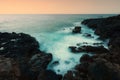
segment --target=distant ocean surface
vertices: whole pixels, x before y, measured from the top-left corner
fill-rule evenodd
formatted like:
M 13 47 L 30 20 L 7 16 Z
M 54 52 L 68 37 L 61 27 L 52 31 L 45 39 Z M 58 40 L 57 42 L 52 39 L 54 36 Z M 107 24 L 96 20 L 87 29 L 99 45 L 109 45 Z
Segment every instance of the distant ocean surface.
M 79 62 L 80 57 L 86 53 L 81 53 L 75 54 L 71 52 L 70 51 L 68 47 L 71 46 L 76 46 L 77 43 L 81 43 L 86 42 L 90 44 L 91 45 L 96 42 L 101 42 L 103 41 L 97 40 L 98 36 L 94 34 L 94 31 L 86 26 L 81 24 L 81 21 L 91 18 L 100 18 L 112 16 L 115 14 L 60 14 L 42 15 L 36 14 L 16 15 L 2 15 L 1 13 L 0 18 L 0 32 L 15 32 L 19 33 L 21 32 L 29 34 L 36 38 L 37 40 L 40 44 L 40 49 L 46 52 L 51 53 L 52 53 L 53 57 L 53 59 L 51 63 L 49 64 L 48 69 L 50 69 L 54 71 L 59 74 L 64 74 L 69 70 L 74 68 Z M 72 33 L 72 29 L 76 26 L 81 26 L 82 28 L 82 34 L 77 34 L 73 35 Z M 88 38 L 82 35 L 86 33 L 90 33 L 95 38 Z M 104 44 L 104 45 L 107 49 L 107 42 L 103 42 Z M 52 64 L 56 61 L 58 61 L 58 64 L 56 65 Z
M 83 20 L 88 18 L 92 18 L 105 17 L 115 15 L 113 14 L 84 14 L 86 15 L 82 14 L 67 14 L 69 15 L 60 14 L 42 15 L 37 14 L 37 15 L 32 14 L 30 15 L 31 14 L 26 15 L 28 14 L 23 15 L 15 14 L 17 15 L 12 14 L 14 15 L 0 15 L 0 31 L 5 32 L 5 31 L 10 32 L 22 32 L 31 34 L 34 33 L 48 32 L 52 32 L 57 30 L 61 30 L 59 29 L 66 27 L 70 27 L 74 26 L 75 21 L 76 22 L 79 22 Z

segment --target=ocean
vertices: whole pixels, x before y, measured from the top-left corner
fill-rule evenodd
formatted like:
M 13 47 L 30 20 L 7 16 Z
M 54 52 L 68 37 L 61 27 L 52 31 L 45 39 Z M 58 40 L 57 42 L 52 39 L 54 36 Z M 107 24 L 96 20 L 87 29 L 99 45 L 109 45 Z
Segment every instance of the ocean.
M 73 69 L 79 62 L 80 57 L 84 54 L 87 54 L 85 53 L 76 53 L 78 54 L 73 53 L 69 50 L 69 46 L 76 46 L 77 43 L 81 44 L 85 42 L 86 42 L 90 45 L 92 45 L 94 43 L 105 43 L 103 44 L 107 49 L 107 40 L 103 42 L 103 41 L 96 39 L 100 36 L 95 35 L 93 30 L 84 25 L 81 24 L 82 21 L 86 19 L 93 18 L 100 18 L 112 16 L 115 14 L 24 14 L 26 15 L 20 14 L 13 14 L 5 15 L 1 14 L 0 17 L 0 32 L 14 32 L 19 33 L 21 32 L 29 34 L 34 37 L 35 37 L 38 42 L 39 42 L 41 50 L 47 52 L 45 53 L 50 53 L 53 55 L 53 59 L 51 63 L 48 65 L 48 69 L 50 69 L 54 71 L 58 74 L 64 74 L 69 70 Z M 76 26 L 81 26 L 82 28 L 82 33 L 80 34 L 72 34 L 72 29 Z M 87 33 L 91 34 L 94 38 L 88 38 L 83 35 Z M 58 62 L 58 64 L 53 64 L 54 62 Z M 89 53 L 90 55 L 92 54 L 90 53 Z

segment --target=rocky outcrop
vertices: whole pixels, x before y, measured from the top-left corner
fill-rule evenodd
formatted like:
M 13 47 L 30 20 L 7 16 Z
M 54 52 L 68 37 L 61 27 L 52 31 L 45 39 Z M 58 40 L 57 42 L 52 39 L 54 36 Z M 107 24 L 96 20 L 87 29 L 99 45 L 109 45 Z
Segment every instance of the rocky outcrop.
M 81 31 L 81 27 L 80 26 L 76 26 L 72 31 L 72 33 L 80 33 Z
M 3 56 L 14 58 L 18 58 L 22 56 L 26 57 L 30 57 L 35 54 L 39 52 L 39 45 L 37 41 L 34 39 L 36 38 L 34 38 L 29 35 L 21 33 L 18 34 L 14 33 L 0 33 L 0 55 L 5 55 Z
M 19 80 L 19 78 L 21 75 L 21 74 L 18 62 L 12 59 L 13 58 L 8 58 L 1 56 L 0 57 L 0 80 Z
M 116 56 L 115 54 L 116 58 L 114 56 L 114 58 L 110 58 L 113 56 L 109 54 L 101 54 L 97 55 L 99 54 L 92 56 L 90 56 L 86 54 L 82 56 L 80 60 L 81 64 L 79 64 L 74 68 L 76 69 L 72 71 L 68 71 L 64 76 L 63 80 L 120 80 L 120 64 L 119 64 L 115 62 L 112 62 L 116 60 L 117 61 L 116 59 L 117 58 L 117 54 Z
M 116 16 L 106 18 L 92 19 L 88 19 L 83 21 L 82 24 L 86 25 L 91 28 L 94 29 L 95 29 L 95 33 L 101 36 L 100 37 L 100 38 L 105 39 L 106 38 L 110 38 L 115 34 L 119 33 L 120 31 L 120 15 Z
M 120 46 L 119 48 L 120 40 L 119 42 L 120 38 L 120 15 L 111 17 L 106 18 L 94 19 L 88 19 L 83 21 L 82 24 L 86 25 L 91 28 L 95 29 L 95 34 L 99 35 L 100 37 L 100 39 L 104 39 L 109 38 L 110 40 L 109 45 L 109 49 L 112 51 L 120 52 Z
M 39 50 L 39 44 L 34 37 L 31 37 L 30 35 L 22 33 L 17 33 L 19 34 L 12 32 L 14 33 L 0 33 L 0 55 L 4 57 L 3 60 L 1 57 L 0 59 L 1 63 L 0 64 L 0 79 L 4 80 L 8 79 L 6 80 L 37 80 L 38 76 L 41 72 L 41 70 L 46 70 L 47 66 L 52 59 L 52 55 L 50 54 L 45 53 Z M 3 73 L 5 74 L 2 74 Z
M 101 54 L 99 53 L 109 52 L 109 50 L 105 48 L 103 47 L 105 46 L 81 46 L 79 47 L 71 46 L 69 47 L 71 51 L 71 52 L 76 53 L 85 52 L 90 53 L 90 52 L 95 54 L 99 54 L 97 53 Z
M 64 76 L 63 80 L 120 80 L 120 57 L 119 59 L 120 53 L 120 22 L 120 15 L 111 17 L 106 18 L 92 19 L 90 19 L 84 20 L 82 23 L 95 30 L 95 33 L 101 37 L 99 38 L 103 40 L 108 38 L 110 40 L 108 46 L 109 46 L 109 50 L 108 53 L 105 49 L 105 52 L 103 49 L 101 50 L 95 51 L 95 54 L 93 56 L 89 56 L 88 54 L 83 55 L 80 60 L 80 64 L 77 65 L 74 69 L 75 70 L 68 71 Z M 87 47 L 88 52 L 89 51 L 92 50 L 92 52 L 96 48 Z M 78 48 L 76 47 L 72 47 L 73 51 L 80 50 L 75 48 Z M 85 47 L 81 49 L 86 49 L 86 47 Z M 99 52 L 100 51 L 100 54 L 98 54 Z

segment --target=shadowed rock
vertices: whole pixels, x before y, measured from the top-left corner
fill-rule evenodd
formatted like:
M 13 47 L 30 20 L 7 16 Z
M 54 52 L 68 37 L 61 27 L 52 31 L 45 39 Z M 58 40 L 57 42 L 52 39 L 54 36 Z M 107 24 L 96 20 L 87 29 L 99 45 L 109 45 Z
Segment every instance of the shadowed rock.
M 97 53 L 98 54 L 99 53 L 110 52 L 105 48 L 103 47 L 105 46 L 81 46 L 79 47 L 71 46 L 69 47 L 71 51 L 71 52 L 76 53 L 84 52 L 88 52 Z
M 110 39 L 109 44 L 109 51 L 105 49 L 102 47 L 97 47 L 85 46 L 80 48 L 81 51 L 87 50 L 89 53 L 89 51 L 93 51 L 96 52 L 96 54 L 95 55 L 91 56 L 90 56 L 86 54 L 82 56 L 80 60 L 80 64 L 77 65 L 74 69 L 74 70 L 69 71 L 64 75 L 63 80 L 120 80 L 120 57 L 119 59 L 120 53 L 120 22 L 120 15 L 111 17 L 106 18 L 92 19 L 90 19 L 84 20 L 82 23 L 95 30 L 95 33 L 99 35 L 101 40 L 102 38 L 103 40 L 108 38 Z M 75 50 L 80 50 L 75 48 L 78 48 L 76 47 L 72 47 L 73 51 L 78 52 Z M 93 45 L 97 45 L 99 44 L 95 44 Z M 99 54 L 97 54 L 97 53 L 101 53 Z
M 39 44 L 34 37 L 31 37 L 30 35 L 22 33 L 17 33 L 19 34 L 12 32 L 14 33 L 10 33 L 4 32 L 6 33 L 0 33 L 0 55 L 5 56 L 3 57 L 10 59 L 8 58 L 15 60 L 13 61 L 17 61 L 17 67 L 11 66 L 16 72 L 15 72 L 17 75 L 18 76 L 18 80 L 32 80 L 36 80 L 41 70 L 46 70 L 47 66 L 52 59 L 52 55 L 51 54 L 47 54 L 39 50 Z M 6 71 L 11 71 L 6 69 L 8 68 L 5 69 L 7 70 L 3 69 L 8 66 L 7 65 L 8 64 L 12 64 L 11 60 L 9 63 L 7 62 L 6 62 L 6 66 L 3 66 L 2 70 L 5 70 L 5 77 L 7 78 L 4 78 L 9 80 L 9 79 L 11 78 L 7 77 Z M 19 77 L 17 73 L 20 71 L 20 74 Z M 17 80 L 17 79 L 10 79 L 12 80 Z
M 75 33 L 80 33 L 81 31 L 81 27 L 80 26 L 76 26 L 73 30 L 72 32 Z

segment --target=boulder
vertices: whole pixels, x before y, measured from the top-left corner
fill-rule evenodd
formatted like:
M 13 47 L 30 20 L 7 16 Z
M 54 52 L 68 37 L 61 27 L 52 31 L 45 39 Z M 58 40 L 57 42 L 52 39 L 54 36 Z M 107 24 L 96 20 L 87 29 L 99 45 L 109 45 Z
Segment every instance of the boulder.
M 81 46 L 79 47 L 71 46 L 69 47 L 71 51 L 71 52 L 76 53 L 84 52 L 88 52 L 89 54 L 89 52 L 94 53 L 96 54 L 109 52 L 109 50 L 105 48 L 103 47 L 105 46 Z
M 80 33 L 81 31 L 81 27 L 79 26 L 77 26 L 73 29 L 72 33 Z
M 34 55 L 29 62 L 29 66 L 30 64 L 31 66 L 32 71 L 36 72 L 34 71 L 38 72 L 37 71 L 45 70 L 47 67 L 47 65 L 50 64 L 48 63 L 52 61 L 52 55 L 50 54 L 39 54 L 41 53 Z

